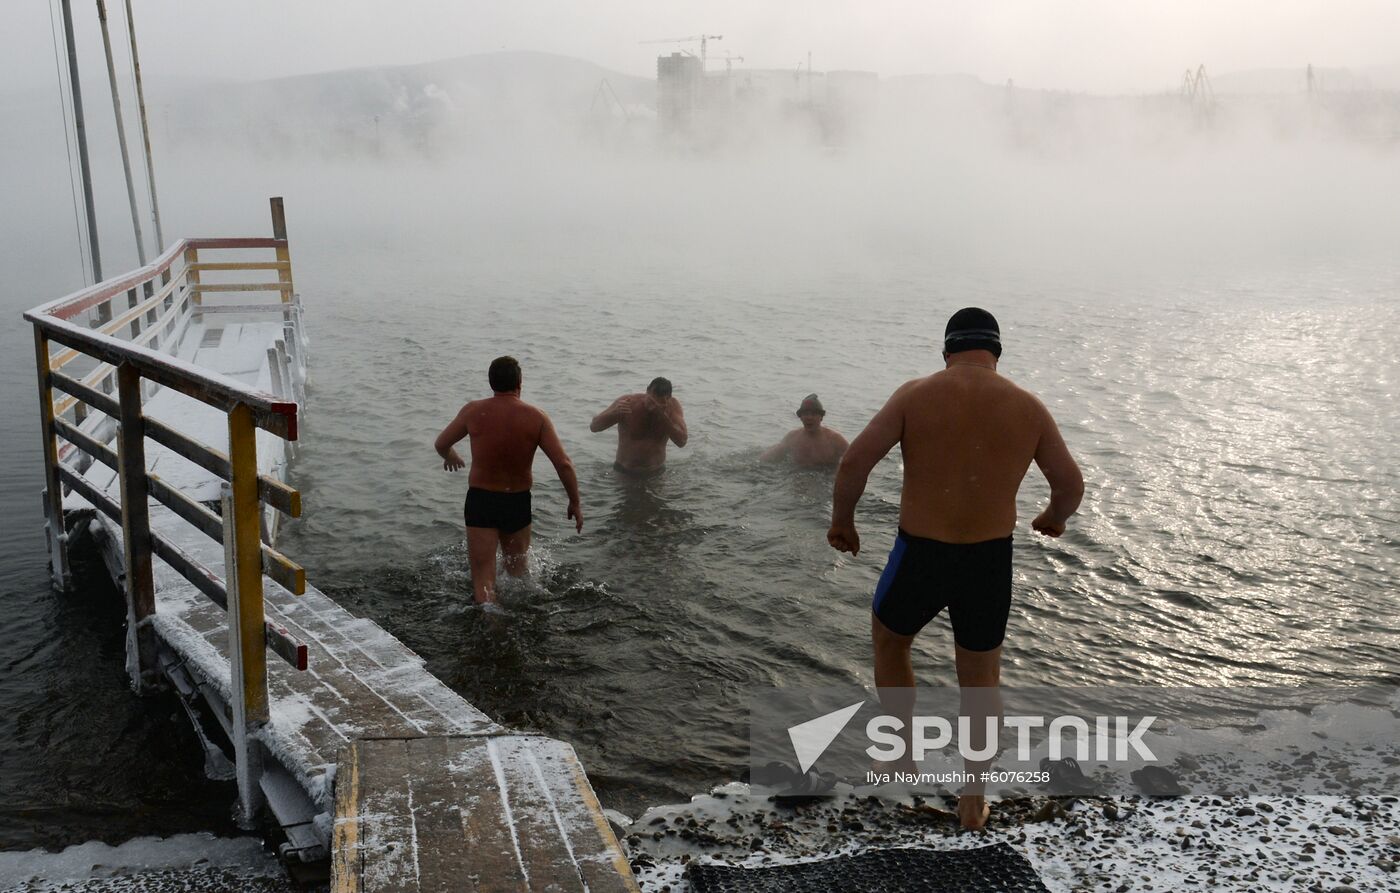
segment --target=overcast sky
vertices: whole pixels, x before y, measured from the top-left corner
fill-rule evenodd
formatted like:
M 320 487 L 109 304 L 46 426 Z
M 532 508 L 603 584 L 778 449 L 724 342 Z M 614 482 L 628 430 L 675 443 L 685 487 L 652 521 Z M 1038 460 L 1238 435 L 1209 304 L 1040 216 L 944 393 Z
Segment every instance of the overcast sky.
M 885 75 L 966 72 L 991 82 L 1099 92 L 1136 92 L 1175 88 L 1184 69 L 1203 62 L 1215 74 L 1256 68 L 1393 66 L 1400 65 L 1400 5 L 1396 0 L 1157 0 L 1149 3 L 1126 0 L 748 0 L 515 0 L 511 2 L 394 0 L 134 0 L 143 72 L 149 78 L 190 77 L 256 79 L 336 69 L 412 63 L 500 50 L 537 50 L 580 57 L 623 72 L 651 77 L 656 54 L 672 48 L 638 42 L 703 33 L 724 35 L 724 41 L 710 45 L 712 59 L 728 51 L 745 58 L 746 67 L 793 68 L 811 51 L 816 70 L 866 69 Z M 49 14 L 59 0 L 4 0 L 6 22 L 0 34 L 0 89 L 49 88 L 55 78 Z M 84 73 L 97 86 L 104 74 L 94 0 L 72 0 Z M 124 41 L 123 0 L 108 0 L 119 42 Z

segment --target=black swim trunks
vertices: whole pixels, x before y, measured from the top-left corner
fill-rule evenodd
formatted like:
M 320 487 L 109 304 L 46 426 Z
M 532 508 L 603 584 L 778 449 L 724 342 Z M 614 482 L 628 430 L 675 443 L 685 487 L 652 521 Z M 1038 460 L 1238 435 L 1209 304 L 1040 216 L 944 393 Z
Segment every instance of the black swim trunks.
M 913 636 L 947 606 L 956 644 L 971 651 L 989 651 L 1002 644 L 1009 613 L 1012 577 L 1012 537 L 967 544 L 952 544 L 908 534 L 901 529 L 875 592 L 872 610 L 883 625 L 898 635 Z
M 503 534 L 512 534 L 532 524 L 531 491 L 506 493 L 474 488 L 468 490 L 464 506 L 464 518 L 467 527 L 492 528 Z

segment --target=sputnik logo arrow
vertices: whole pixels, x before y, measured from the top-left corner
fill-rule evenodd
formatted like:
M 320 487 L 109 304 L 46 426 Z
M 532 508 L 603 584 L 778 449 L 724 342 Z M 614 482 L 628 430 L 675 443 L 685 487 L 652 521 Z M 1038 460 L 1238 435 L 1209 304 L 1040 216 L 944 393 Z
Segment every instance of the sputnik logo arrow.
M 799 763 L 800 771 L 805 774 L 843 730 L 850 720 L 865 702 L 861 701 L 838 710 L 788 728 L 788 734 Z

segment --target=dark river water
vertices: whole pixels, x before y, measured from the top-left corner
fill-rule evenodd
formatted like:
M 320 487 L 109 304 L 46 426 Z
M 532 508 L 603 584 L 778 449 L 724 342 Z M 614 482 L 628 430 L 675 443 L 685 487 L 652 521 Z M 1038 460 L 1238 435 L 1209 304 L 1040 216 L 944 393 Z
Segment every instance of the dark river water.
M 791 427 L 802 395 L 820 393 L 831 426 L 853 437 L 900 382 L 939 368 L 938 335 L 952 310 L 980 304 L 1000 317 L 1006 348 L 1001 371 L 1043 397 L 1084 469 L 1087 498 L 1063 540 L 1047 541 L 1028 530 L 1048 491 L 1034 469 L 1023 486 L 1004 680 L 1017 685 L 1393 685 L 1400 681 L 1400 301 L 1399 229 L 1349 215 L 1377 193 L 1365 176 L 1302 189 L 1294 205 L 1271 189 L 1291 170 L 1169 170 L 1145 197 L 1133 174 L 1017 167 L 1008 183 L 973 166 L 912 186 L 894 172 L 824 173 L 814 163 L 697 170 L 701 163 L 561 171 L 520 162 L 450 175 L 338 169 L 232 175 L 211 194 L 172 189 L 167 233 L 263 233 L 266 194 L 286 194 L 296 276 L 313 345 L 304 439 L 293 477 L 307 508 L 281 541 L 318 587 L 421 652 L 433 672 L 492 717 L 572 742 L 606 804 L 631 812 L 735 778 L 747 759 L 747 695 L 755 686 L 869 682 L 868 602 L 896 529 L 900 473 L 897 453 L 877 467 L 857 515 L 865 549 L 854 559 L 826 546 L 831 475 L 760 465 L 757 455 Z M 80 284 L 63 206 L 5 256 L 0 529 L 0 849 L 199 830 L 229 832 L 230 785 L 203 780 L 199 749 L 171 698 L 137 701 L 124 687 L 120 598 L 93 563 L 80 561 L 77 592 L 51 593 L 44 570 L 31 339 L 17 312 Z M 499 618 L 472 609 L 460 520 L 466 476 L 443 473 L 430 444 L 463 401 L 486 394 L 485 366 L 504 352 L 521 358 L 525 397 L 550 413 L 579 470 L 587 526 L 579 537 L 565 521 L 563 492 L 546 462 L 537 467 L 534 575 L 505 589 Z M 615 434 L 589 434 L 589 417 L 658 374 L 672 378 L 692 435 L 659 479 L 621 481 L 610 468 Z M 940 618 L 915 646 L 920 681 L 952 685 L 951 634 Z

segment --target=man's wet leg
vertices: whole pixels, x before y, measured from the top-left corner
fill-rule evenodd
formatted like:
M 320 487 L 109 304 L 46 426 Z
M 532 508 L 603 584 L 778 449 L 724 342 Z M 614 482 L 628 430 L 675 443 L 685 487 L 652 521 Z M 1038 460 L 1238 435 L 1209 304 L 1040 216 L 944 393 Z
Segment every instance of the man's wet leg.
M 872 634 L 875 680 L 882 707 L 886 715 L 897 717 L 902 724 L 899 734 L 905 745 L 903 758 L 891 762 L 886 766 L 887 770 L 913 773 L 918 771 L 912 755 L 912 718 L 915 700 L 915 679 L 912 666 L 911 649 L 914 636 L 900 635 L 890 630 L 872 612 Z
M 500 536 L 500 544 L 504 559 L 505 570 L 509 576 L 518 578 L 525 576 L 528 572 L 528 552 L 531 542 L 532 525 L 528 525 L 520 530 Z
M 960 714 L 969 718 L 970 748 L 979 752 L 987 748 L 989 719 L 994 721 L 996 729 L 1001 725 L 1002 703 L 999 689 L 1001 646 L 985 651 L 974 651 L 955 644 L 955 660 L 961 695 Z M 960 793 L 958 805 L 959 818 L 964 828 L 976 830 L 985 826 L 990 811 L 985 798 L 985 784 L 980 780 L 967 784 Z M 965 760 L 965 771 L 976 776 L 992 766 L 992 759 L 980 760 Z
M 473 584 L 475 604 L 496 603 L 496 551 L 501 539 L 497 530 L 483 527 L 466 527 L 468 551 L 469 569 Z

